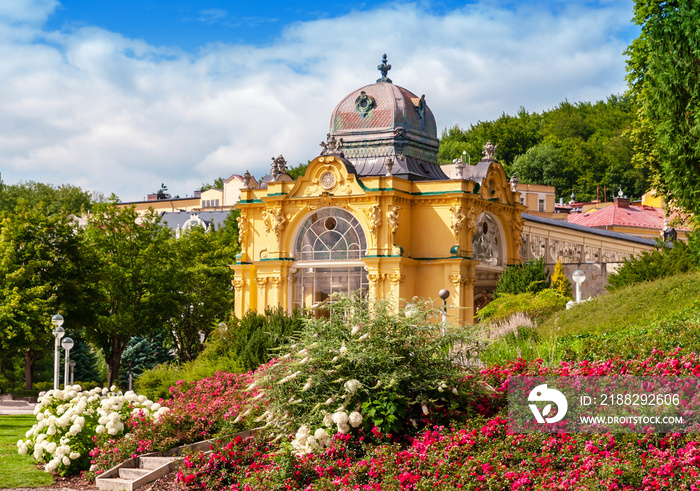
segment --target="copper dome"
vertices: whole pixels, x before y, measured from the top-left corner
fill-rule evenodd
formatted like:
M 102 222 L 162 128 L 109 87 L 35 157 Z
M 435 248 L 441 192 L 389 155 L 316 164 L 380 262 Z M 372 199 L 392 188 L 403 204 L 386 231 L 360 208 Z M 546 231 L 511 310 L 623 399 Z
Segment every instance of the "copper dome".
M 379 68 L 383 75 L 376 83 L 357 89 L 344 98 L 333 111 L 330 124 L 330 136 L 342 141 L 343 156 L 354 165 L 359 175 L 385 175 L 387 170 L 384 164 L 390 156 L 394 163 L 392 175 L 412 180 L 448 179 L 438 165 L 438 153 L 439 143 L 435 119 L 423 96 L 417 96 L 405 88 L 395 85 L 385 76 L 390 67 L 386 62 L 386 54 Z

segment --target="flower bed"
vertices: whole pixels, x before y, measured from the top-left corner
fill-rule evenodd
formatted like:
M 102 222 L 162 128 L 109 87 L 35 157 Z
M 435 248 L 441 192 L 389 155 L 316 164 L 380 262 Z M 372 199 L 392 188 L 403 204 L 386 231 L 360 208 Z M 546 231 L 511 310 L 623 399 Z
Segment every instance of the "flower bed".
M 508 376 L 537 374 L 607 376 L 618 374 L 641 376 L 696 375 L 700 373 L 700 358 L 693 353 L 684 355 L 678 349 L 666 354 L 656 349 L 651 357 L 631 360 L 616 359 L 598 362 L 563 363 L 556 367 L 544 367 L 541 361 L 528 362 L 521 360 L 498 367 L 487 367 L 478 376 L 495 388 L 491 398 L 491 409 L 502 411 L 495 416 L 478 418 L 452 427 L 434 426 L 409 437 L 383 434 L 376 428 L 371 432 L 356 430 L 335 433 L 326 446 L 318 446 L 312 451 L 298 452 L 296 442 L 309 434 L 305 431 L 273 443 L 263 438 L 239 439 L 214 446 L 212 453 L 189 456 L 177 479 L 192 489 L 359 489 L 459 489 L 478 490 L 501 489 L 524 490 L 529 489 L 700 490 L 700 443 L 693 434 L 644 435 L 576 434 L 517 434 L 508 431 L 505 411 Z
M 250 393 L 242 390 L 251 383 L 252 373 L 242 374 L 216 373 L 215 375 L 192 384 L 181 383 L 171 389 L 172 398 L 161 402 L 169 411 L 155 422 L 141 414 L 135 414 L 125 423 L 129 432 L 121 438 L 95 438 L 97 444 L 90 454 L 91 460 L 91 477 L 97 475 L 127 459 L 145 453 L 166 450 L 181 445 L 209 439 L 218 434 L 222 436 L 231 435 L 252 426 L 252 419 L 260 414 L 262 408 L 265 404 L 265 400 L 258 399 L 246 417 L 234 422 L 233 414 L 239 414 L 242 404 L 249 406 Z M 266 370 L 264 365 L 260 370 Z

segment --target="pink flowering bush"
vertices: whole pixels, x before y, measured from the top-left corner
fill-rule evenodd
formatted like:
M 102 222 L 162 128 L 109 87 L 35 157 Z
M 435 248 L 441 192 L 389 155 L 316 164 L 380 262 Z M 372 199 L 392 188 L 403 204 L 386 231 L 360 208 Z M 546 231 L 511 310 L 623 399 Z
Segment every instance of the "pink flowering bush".
M 266 401 L 261 398 L 254 404 L 250 404 L 251 393 L 242 390 L 251 383 L 252 373 L 243 374 L 217 373 L 213 376 L 190 384 L 179 383 L 176 387 L 171 387 L 172 398 L 160 403 L 170 409 L 155 423 L 140 413 L 133 414 L 126 423 L 128 434 L 118 439 L 106 437 L 94 439 L 98 444 L 90 454 L 92 477 L 133 456 L 149 452 L 165 450 L 181 445 L 209 439 L 216 435 L 226 436 L 253 426 L 252 419 L 259 414 Z M 241 408 L 244 404 L 250 409 L 249 416 L 234 422 L 231 414 L 239 414 Z M 260 370 L 266 370 L 264 365 Z

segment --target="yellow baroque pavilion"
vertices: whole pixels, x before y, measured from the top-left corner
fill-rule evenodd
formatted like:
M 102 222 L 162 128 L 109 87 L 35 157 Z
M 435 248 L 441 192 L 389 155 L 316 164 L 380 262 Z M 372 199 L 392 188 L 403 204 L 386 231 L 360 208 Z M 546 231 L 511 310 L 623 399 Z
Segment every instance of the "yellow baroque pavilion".
M 385 57 L 379 68 L 383 76 L 375 83 L 358 89 L 343 99 L 332 113 L 329 135 L 320 155 L 311 161 L 304 176 L 294 181 L 286 172 L 286 163 L 281 156 L 273 160 L 270 174 L 256 185 L 247 172 L 240 202 L 239 234 L 242 250 L 234 266 L 235 314 L 240 317 L 250 309 L 262 311 L 267 307 L 309 308 L 337 292 L 363 292 L 371 299 L 388 299 L 398 307 L 405 298 L 436 298 L 439 290 L 448 289 L 452 318 L 458 323 L 473 323 L 475 308 L 488 299 L 504 266 L 519 262 L 523 222 L 519 193 L 513 192 L 501 165 L 494 160 L 495 147 L 488 142 L 484 147 L 484 157 L 477 165 L 465 167 L 462 179 L 448 179 L 438 164 L 437 124 L 424 98 L 396 85 L 386 76 L 390 68 Z

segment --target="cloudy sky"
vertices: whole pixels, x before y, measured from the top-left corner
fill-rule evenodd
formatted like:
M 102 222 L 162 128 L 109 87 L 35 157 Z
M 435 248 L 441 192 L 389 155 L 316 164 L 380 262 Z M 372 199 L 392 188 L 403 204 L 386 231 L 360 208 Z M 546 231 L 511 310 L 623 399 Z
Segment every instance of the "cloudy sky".
M 457 124 L 462 127 L 516 112 L 521 106 L 531 112 L 552 108 L 562 101 L 594 101 L 625 91 L 623 50 L 639 32 L 631 23 L 633 0 L 510 1 L 506 0 L 363 3 L 343 2 L 244 2 L 220 0 L 121 0 L 117 2 L 74 0 L 0 0 L 0 173 L 5 184 L 31 180 L 56 184 L 68 183 L 106 194 L 115 193 L 124 201 L 141 200 L 165 183 L 172 194 L 189 195 L 202 184 L 249 169 L 255 176 L 265 175 L 272 157 L 281 154 L 293 165 L 317 157 L 334 106 L 348 93 L 379 78 L 376 68 L 384 52 L 388 55 L 393 82 L 425 96 L 441 129 Z

